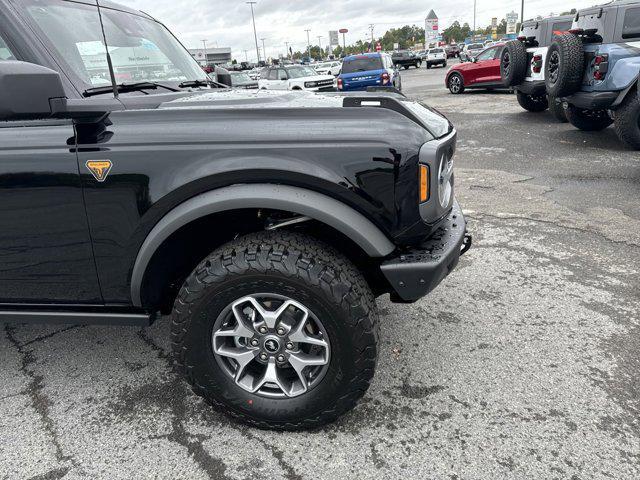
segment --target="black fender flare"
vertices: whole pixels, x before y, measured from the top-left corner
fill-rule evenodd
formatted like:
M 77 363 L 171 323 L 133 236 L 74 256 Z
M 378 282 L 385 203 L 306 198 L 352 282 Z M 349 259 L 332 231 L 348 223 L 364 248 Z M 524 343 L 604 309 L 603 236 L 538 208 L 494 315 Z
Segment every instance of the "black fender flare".
M 138 253 L 131 276 L 131 296 L 134 306 L 142 307 L 141 291 L 145 273 L 154 254 L 164 241 L 182 227 L 195 220 L 214 213 L 245 208 L 265 208 L 289 211 L 317 220 L 334 228 L 350 238 L 372 257 L 386 257 L 395 250 L 395 246 L 382 231 L 363 215 L 344 203 L 320 193 L 302 188 L 283 185 L 261 184 L 240 184 L 221 188 L 204 193 L 187 200 L 170 211 L 158 222 L 147 236 Z

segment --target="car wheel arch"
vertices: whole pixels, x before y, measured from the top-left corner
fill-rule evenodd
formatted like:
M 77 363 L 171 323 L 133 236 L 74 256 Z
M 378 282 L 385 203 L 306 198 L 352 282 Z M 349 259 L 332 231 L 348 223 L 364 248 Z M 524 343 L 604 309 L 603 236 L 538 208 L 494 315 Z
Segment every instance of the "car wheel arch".
M 285 185 L 265 184 L 237 184 L 208 191 L 185 201 L 174 208 L 162 217 L 146 237 L 138 252 L 131 274 L 131 299 L 134 306 L 142 308 L 146 307 L 143 296 L 143 291 L 148 270 L 155 255 L 170 238 L 174 234 L 194 222 L 215 214 L 247 209 L 268 209 L 284 211 L 308 217 L 330 227 L 351 240 L 368 256 L 382 258 L 393 252 L 396 248 L 386 235 L 366 217 L 345 203 L 317 192 L 304 188 Z

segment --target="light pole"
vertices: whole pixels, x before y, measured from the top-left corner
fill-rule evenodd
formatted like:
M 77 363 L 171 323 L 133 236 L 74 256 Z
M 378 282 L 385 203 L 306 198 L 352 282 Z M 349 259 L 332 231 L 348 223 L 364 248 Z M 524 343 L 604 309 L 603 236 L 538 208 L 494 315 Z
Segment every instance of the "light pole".
M 374 24 L 370 24 L 369 27 L 371 34 L 371 51 L 372 53 L 375 49 L 374 44 Z
M 286 50 L 286 54 L 285 56 L 288 60 L 289 56 L 289 42 L 285 42 Z
M 472 42 L 475 38 L 476 30 L 476 6 L 477 0 L 474 0 L 474 12 L 473 21 L 473 25 Z
M 265 62 L 267 61 L 267 57 L 265 45 L 265 38 L 261 38 L 260 40 L 261 40 L 263 48 L 262 50 Z
M 324 56 L 321 43 L 321 38 L 322 40 L 323 36 L 318 36 L 319 45 L 321 57 L 321 59 L 324 59 Z
M 306 29 L 307 36 L 308 42 L 308 55 L 307 57 L 309 61 L 309 63 L 311 62 L 310 51 L 310 29 Z
M 205 68 L 208 64 L 208 61 L 207 48 L 206 44 L 207 40 L 205 39 L 202 40 L 203 46 L 204 60 Z
M 524 0 L 522 0 L 521 3 L 521 26 L 524 20 Z
M 251 9 L 252 18 L 254 34 L 255 42 L 257 57 L 257 61 L 259 64 L 260 60 L 260 55 L 259 51 L 257 35 L 255 23 L 254 8 L 253 6 L 258 2 L 255 1 L 247 1 L 246 4 L 249 4 Z
M 245 55 L 245 60 L 248 64 L 248 50 L 245 49 L 244 51 Z

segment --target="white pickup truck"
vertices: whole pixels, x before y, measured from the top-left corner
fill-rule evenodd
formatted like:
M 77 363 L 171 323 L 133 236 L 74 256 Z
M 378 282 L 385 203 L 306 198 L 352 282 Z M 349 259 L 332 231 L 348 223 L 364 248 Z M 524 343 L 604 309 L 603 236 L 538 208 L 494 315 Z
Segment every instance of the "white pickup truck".
M 296 90 L 319 91 L 331 91 L 335 90 L 335 79 L 333 75 L 320 75 L 311 66 L 297 65 L 289 65 L 287 66 L 274 66 L 266 68 L 262 71 L 260 80 L 258 82 L 258 88 L 262 90 Z

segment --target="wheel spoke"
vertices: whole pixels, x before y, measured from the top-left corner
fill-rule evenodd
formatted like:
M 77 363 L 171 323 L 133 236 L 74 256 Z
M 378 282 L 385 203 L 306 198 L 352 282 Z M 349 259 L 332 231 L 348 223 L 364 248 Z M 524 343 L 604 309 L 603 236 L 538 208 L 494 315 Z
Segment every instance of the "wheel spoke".
M 237 365 L 237 369 L 235 373 L 235 380 L 238 381 L 242 375 L 247 365 L 256 357 L 257 349 L 239 348 L 234 348 L 226 346 L 222 346 L 215 349 L 216 353 L 221 356 L 233 359 Z
M 324 339 L 313 337 L 307 334 L 304 330 L 306 326 L 308 318 L 308 315 L 305 314 L 304 318 L 300 321 L 294 330 L 289 334 L 289 338 L 292 342 L 299 343 L 315 345 L 320 347 L 327 348 L 328 344 Z
M 255 382 L 252 387 L 252 392 L 256 392 L 266 384 L 270 383 L 277 385 L 286 396 L 290 396 L 290 390 L 284 386 L 279 377 L 275 359 L 274 358 L 270 358 L 266 366 L 264 375 Z

